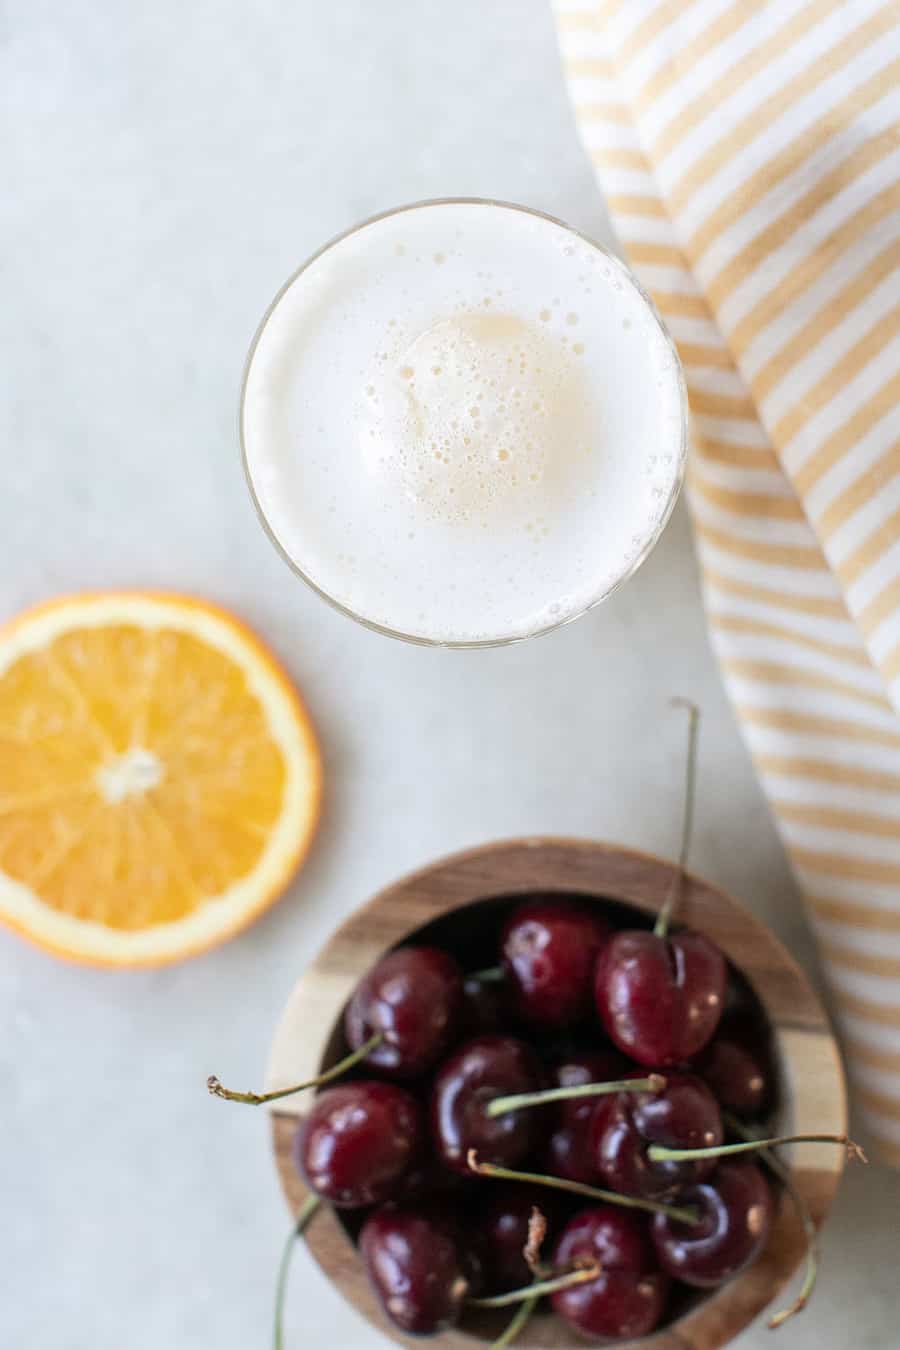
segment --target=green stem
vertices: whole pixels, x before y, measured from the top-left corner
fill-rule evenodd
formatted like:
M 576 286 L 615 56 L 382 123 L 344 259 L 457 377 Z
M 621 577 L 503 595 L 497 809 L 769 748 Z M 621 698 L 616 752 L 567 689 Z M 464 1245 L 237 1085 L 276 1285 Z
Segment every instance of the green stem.
M 566 1087 L 560 1087 L 537 1092 L 517 1094 L 496 1098 L 488 1103 L 485 1114 L 489 1117 L 495 1117 L 514 1110 L 564 1101 L 607 1095 L 623 1091 L 658 1093 L 666 1088 L 666 1079 L 657 1073 L 641 1079 L 617 1080 Z
M 700 713 L 698 707 L 691 701 L 681 696 L 671 699 L 672 705 L 685 708 L 689 715 L 688 742 L 681 844 L 676 874 L 668 895 L 658 915 L 653 933 L 660 938 L 666 938 L 675 905 L 680 896 L 692 833 L 696 790 L 697 753 Z
M 536 1307 L 539 1300 L 536 1296 L 521 1303 L 514 1315 L 499 1338 L 491 1344 L 490 1350 L 504 1350 L 512 1344 L 529 1319 Z
M 546 1294 L 551 1294 L 584 1283 L 593 1281 L 599 1278 L 602 1272 L 599 1265 L 593 1263 L 591 1266 L 575 1270 L 568 1273 L 544 1280 L 540 1280 L 522 1288 L 491 1297 L 468 1299 L 468 1305 L 483 1308 L 500 1308 L 535 1299 Z
M 793 1316 L 803 1310 L 810 1300 L 817 1280 L 819 1252 L 818 1230 L 807 1205 L 794 1182 L 789 1170 L 772 1151 L 764 1147 L 760 1152 L 760 1159 L 782 1183 L 790 1196 L 803 1227 L 807 1242 L 806 1267 L 803 1281 L 796 1297 L 790 1305 L 771 1316 L 767 1325 L 772 1330 L 778 1329 Z M 726 1114 L 723 1118 L 729 1131 L 739 1135 L 748 1142 L 754 1139 L 753 1133 L 734 1117 Z
M 468 1156 L 468 1166 L 477 1175 L 541 1185 L 607 1203 L 654 1213 L 662 1213 L 679 1222 L 693 1224 L 699 1220 L 695 1209 L 672 1206 L 637 1197 L 628 1196 L 561 1178 L 509 1169 L 494 1164 L 478 1162 L 476 1150 L 470 1150 Z
M 378 1032 L 368 1039 L 364 1044 L 344 1058 L 331 1068 L 314 1078 L 287 1088 L 261 1094 L 250 1092 L 239 1092 L 226 1089 L 215 1076 L 210 1076 L 207 1081 L 208 1090 L 213 1095 L 225 1100 L 254 1105 L 258 1105 L 287 1097 L 312 1087 L 316 1087 L 338 1078 L 366 1057 L 384 1038 L 383 1032 Z
M 795 1300 L 790 1305 L 769 1317 L 767 1325 L 769 1329 L 776 1330 L 783 1326 L 787 1321 L 806 1307 L 814 1291 L 818 1273 L 818 1245 L 815 1226 L 809 1213 L 803 1206 L 795 1187 L 791 1186 L 789 1191 L 798 1210 L 807 1238 L 807 1246 L 806 1269 L 803 1282 Z
M 291 1260 L 296 1240 L 302 1236 L 321 1203 L 320 1196 L 310 1194 L 304 1202 L 299 1212 L 295 1223 L 285 1243 L 281 1258 L 276 1286 L 273 1337 L 273 1350 L 283 1350 L 283 1316 L 288 1274 Z
M 467 979 L 475 979 L 487 983 L 501 983 L 505 978 L 505 972 L 501 966 L 497 966 L 487 968 L 471 973 L 466 976 Z
M 849 1157 L 867 1161 L 864 1151 L 845 1134 L 799 1134 L 746 1141 L 740 1143 L 690 1149 L 673 1149 L 658 1145 L 651 1145 L 646 1153 L 651 1162 L 676 1161 L 686 1161 L 715 1158 L 747 1153 L 794 1143 L 832 1143 L 846 1148 Z

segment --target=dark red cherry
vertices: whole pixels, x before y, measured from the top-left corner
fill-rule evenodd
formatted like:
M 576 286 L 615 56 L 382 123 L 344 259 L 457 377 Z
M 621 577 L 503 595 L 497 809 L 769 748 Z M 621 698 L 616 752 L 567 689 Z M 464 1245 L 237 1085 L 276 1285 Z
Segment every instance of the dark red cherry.
M 560 1195 L 544 1187 L 502 1182 L 496 1182 L 482 1189 L 474 1204 L 470 1227 L 472 1235 L 471 1243 L 481 1258 L 485 1288 L 494 1294 L 526 1286 L 533 1277 L 523 1255 L 529 1236 L 529 1226 L 533 1209 L 537 1208 L 547 1221 L 547 1239 L 543 1245 L 543 1259 L 547 1259 L 554 1230 L 561 1220 L 564 1204 Z
M 411 1165 L 416 1162 L 423 1148 L 424 1130 L 420 1106 L 410 1093 L 392 1084 L 370 1081 L 342 1084 L 319 1094 L 298 1130 L 295 1148 L 295 1162 L 311 1188 L 338 1207 L 355 1207 L 379 1203 L 390 1197 Z
M 548 1027 L 559 1028 L 573 1025 L 590 1013 L 593 970 L 597 954 L 610 933 L 609 925 L 596 910 L 586 905 L 550 896 L 533 898 L 516 908 L 504 928 L 501 946 L 503 961 L 517 1014 L 527 1021 Z
M 593 1174 L 602 1177 L 605 1186 L 624 1194 L 660 1200 L 670 1197 L 680 1186 L 703 1179 L 715 1170 L 717 1159 L 689 1161 L 650 1161 L 647 1149 L 654 1144 L 676 1149 L 718 1147 L 723 1141 L 723 1126 L 719 1107 L 709 1087 L 696 1075 L 670 1072 L 665 1075 L 666 1087 L 658 1093 L 621 1092 L 610 1098 L 597 1100 L 592 1122 Z
M 605 1098 L 588 1098 L 560 1102 L 555 1108 L 556 1124 L 547 1142 L 546 1167 L 551 1174 L 568 1180 L 589 1184 L 597 1181 L 592 1125 L 597 1104 Z M 626 1062 L 615 1052 L 601 1051 L 567 1056 L 552 1069 L 552 1087 L 573 1087 L 595 1082 L 611 1081 L 622 1077 Z
M 774 1069 L 766 1031 L 756 1018 L 726 1012 L 714 1037 L 693 1061 L 691 1068 L 706 1081 L 717 1098 L 722 1109 L 744 1120 L 758 1119 L 768 1113 L 774 1101 Z
M 660 1264 L 669 1274 L 690 1285 L 703 1288 L 716 1286 L 731 1278 L 755 1259 L 765 1245 L 771 1222 L 773 1207 L 772 1192 L 761 1170 L 752 1161 L 722 1161 L 710 1179 L 679 1192 L 678 1205 L 696 1209 L 699 1221 L 695 1224 L 682 1223 L 663 1214 L 653 1215 L 652 1234 Z
M 436 1151 L 444 1164 L 470 1175 L 467 1157 L 469 1150 L 475 1149 L 480 1161 L 511 1167 L 522 1160 L 535 1147 L 545 1128 L 543 1109 L 514 1110 L 491 1118 L 485 1109 L 495 1098 L 539 1090 L 542 1085 L 540 1068 L 531 1050 L 522 1042 L 507 1036 L 483 1036 L 465 1044 L 441 1067 L 434 1082 L 431 1104 L 432 1129 Z
M 397 1327 L 413 1335 L 433 1334 L 451 1327 L 458 1321 L 464 1301 L 470 1290 L 470 1283 L 457 1234 L 453 1226 L 441 1217 L 405 1207 L 386 1205 L 369 1216 L 360 1233 L 359 1246 L 368 1276 L 387 1315 Z
M 391 1197 L 398 1202 L 420 1207 L 425 1206 L 437 1207 L 445 1204 L 454 1206 L 465 1199 L 467 1193 L 477 1185 L 477 1180 L 474 1176 L 467 1178 L 460 1173 L 447 1167 L 429 1151 L 420 1155 L 418 1159 L 403 1176 Z
M 467 1038 L 504 1031 L 510 1023 L 509 993 L 504 979 L 484 979 L 474 974 L 464 977 L 461 1025 L 461 1034 Z
M 580 1212 L 566 1226 L 555 1248 L 554 1265 L 569 1267 L 580 1261 L 596 1261 L 602 1272 L 598 1279 L 556 1293 L 552 1297 L 553 1310 L 583 1336 L 603 1340 L 630 1340 L 645 1336 L 657 1326 L 664 1310 L 669 1284 L 668 1278 L 659 1269 L 644 1217 L 612 1206 L 601 1206 Z
M 609 1036 L 621 1050 L 642 1065 L 664 1069 L 684 1062 L 699 1052 L 713 1036 L 723 1011 L 727 980 L 727 965 L 721 952 L 709 939 L 697 933 L 681 932 L 664 938 L 643 930 L 625 930 L 614 935 L 602 949 L 596 966 L 595 995 L 597 1008 Z
M 397 949 L 380 960 L 360 981 L 346 1009 L 344 1021 L 346 1039 L 353 1050 L 359 1049 L 374 1035 L 381 1033 L 384 1039 L 365 1056 L 367 1064 L 385 1073 L 405 1077 L 416 1076 L 436 1063 L 456 1038 L 462 1011 L 462 975 L 453 958 L 437 948 L 409 946 Z

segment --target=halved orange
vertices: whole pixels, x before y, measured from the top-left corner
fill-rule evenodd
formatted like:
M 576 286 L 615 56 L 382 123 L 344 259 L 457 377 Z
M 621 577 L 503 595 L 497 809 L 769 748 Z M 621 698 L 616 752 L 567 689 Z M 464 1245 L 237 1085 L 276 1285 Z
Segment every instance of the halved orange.
M 322 763 L 307 712 L 281 667 L 250 631 L 229 614 L 199 600 L 177 595 L 125 592 L 65 597 L 27 612 L 0 631 L 0 919 L 40 945 L 68 958 L 106 965 L 152 965 L 190 956 L 236 933 L 279 896 L 307 851 L 319 814 Z

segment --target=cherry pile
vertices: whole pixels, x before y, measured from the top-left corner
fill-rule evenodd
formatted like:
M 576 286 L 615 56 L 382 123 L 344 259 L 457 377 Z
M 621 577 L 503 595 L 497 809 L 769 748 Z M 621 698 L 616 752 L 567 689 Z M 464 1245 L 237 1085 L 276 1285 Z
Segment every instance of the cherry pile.
M 498 966 L 465 973 L 455 956 L 436 945 L 406 945 L 391 951 L 362 978 L 343 1015 L 347 1056 L 316 1081 L 321 1086 L 296 1134 L 295 1164 L 314 1196 L 344 1212 L 387 1318 L 407 1333 L 429 1335 L 456 1324 L 469 1307 L 519 1305 L 515 1330 L 546 1292 L 551 1310 L 585 1338 L 606 1341 L 645 1335 L 685 1307 L 688 1291 L 709 1290 L 732 1278 L 756 1258 L 767 1242 L 777 1183 L 745 1154 L 757 1146 L 744 1141 L 776 1104 L 768 1030 L 758 1003 L 712 941 L 698 933 L 623 926 L 621 906 L 597 900 L 538 894 L 516 902 L 485 902 L 491 920 L 454 948 L 499 960 Z M 270 1100 L 306 1085 L 265 1096 L 228 1092 L 211 1079 L 216 1095 L 252 1101 Z M 534 1212 L 541 1214 L 542 1252 L 526 1252 Z
M 773 1148 L 791 1138 L 762 1138 L 759 1127 L 777 1104 L 769 1027 L 753 994 L 706 935 L 669 927 L 682 885 L 693 812 L 698 712 L 689 703 L 690 723 L 682 845 L 675 881 L 651 931 L 616 903 L 543 893 L 510 902 L 488 900 L 447 915 L 413 942 L 390 951 L 361 979 L 343 1014 L 347 1054 L 312 1081 L 265 1094 L 232 1092 L 210 1077 L 213 1095 L 257 1105 L 314 1087 L 319 1090 L 296 1135 L 294 1161 L 310 1192 L 292 1236 L 300 1235 L 323 1201 L 342 1211 L 386 1316 L 405 1333 L 429 1336 L 455 1325 L 470 1308 L 517 1308 L 494 1348 L 508 1347 L 542 1298 L 580 1337 L 605 1343 L 644 1336 L 685 1309 L 687 1299 L 725 1283 L 754 1261 L 766 1245 L 775 1206 L 774 1183 L 783 1185 L 796 1205 L 808 1239 L 807 1275 L 796 1301 L 769 1321 L 776 1327 L 807 1303 L 815 1281 L 817 1237 L 812 1218 Z M 281 1313 L 290 1243 L 281 1266 L 276 1303 L 275 1348 L 282 1346 Z M 846 1136 L 804 1135 L 793 1139 L 843 1145 L 852 1156 L 865 1156 Z
M 470 1308 L 516 1308 L 494 1349 L 509 1346 L 542 1299 L 582 1338 L 606 1343 L 644 1336 L 705 1292 L 736 1276 L 764 1250 L 775 1205 L 774 1184 L 784 1185 L 796 1206 L 808 1238 L 807 1275 L 796 1301 L 768 1323 L 775 1328 L 808 1302 L 816 1274 L 816 1226 L 773 1147 L 792 1139 L 761 1137 L 760 1127 L 777 1103 L 769 1029 L 756 998 L 709 937 L 670 925 L 683 882 L 694 804 L 698 710 L 686 704 L 691 715 L 681 850 L 674 883 L 651 931 L 620 904 L 557 894 L 484 901 L 438 919 L 408 945 L 398 946 L 363 976 L 343 1013 L 345 1056 L 311 1081 L 268 1093 L 232 1092 L 209 1078 L 212 1095 L 257 1106 L 311 1088 L 319 1089 L 297 1132 L 294 1161 L 310 1192 L 293 1235 L 300 1235 L 322 1202 L 342 1212 L 387 1317 L 407 1335 L 433 1335 L 457 1324 Z M 282 1347 L 281 1315 L 290 1242 L 278 1279 L 275 1350 Z M 796 1135 L 795 1140 L 835 1143 L 863 1156 L 845 1135 Z
M 601 903 L 536 895 L 514 906 L 499 934 L 500 968 L 466 976 L 449 953 L 430 946 L 406 946 L 391 952 L 364 977 L 345 1010 L 344 1031 L 360 1079 L 322 1090 L 297 1134 L 295 1159 L 312 1191 L 341 1209 L 368 1209 L 358 1236 L 362 1259 L 388 1318 L 407 1333 L 432 1334 L 458 1322 L 467 1304 L 530 1288 L 535 1276 L 523 1257 L 531 1211 L 537 1207 L 549 1223 L 549 1264 L 541 1273 L 565 1286 L 550 1295 L 553 1311 L 588 1338 L 625 1339 L 648 1333 L 661 1323 L 675 1283 L 706 1289 L 727 1280 L 753 1260 L 766 1242 L 773 1205 L 769 1181 L 752 1160 L 660 1156 L 653 1150 L 715 1150 L 726 1138 L 720 1101 L 753 1120 L 774 1095 L 764 1031 L 754 1037 L 716 1036 L 728 998 L 728 964 L 713 943 L 695 932 L 660 936 L 642 929 L 615 928 Z M 590 1192 L 576 1201 L 568 1184 Z M 595 1262 L 595 1279 L 579 1278 Z

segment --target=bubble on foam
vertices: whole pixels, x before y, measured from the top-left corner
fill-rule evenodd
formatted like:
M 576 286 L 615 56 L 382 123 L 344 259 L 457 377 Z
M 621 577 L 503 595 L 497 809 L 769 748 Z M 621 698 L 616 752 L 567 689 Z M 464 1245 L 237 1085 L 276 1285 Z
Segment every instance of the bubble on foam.
M 369 468 L 436 520 L 461 523 L 480 518 L 502 520 L 505 513 L 520 514 L 548 491 L 564 490 L 576 464 L 566 452 L 565 437 L 580 440 L 595 427 L 598 412 L 581 370 L 544 329 L 510 314 L 471 312 L 433 324 L 403 352 L 399 386 L 387 371 L 364 430 L 377 441 L 381 454 L 368 457 Z M 511 358 L 518 358 L 520 369 L 533 366 L 531 398 L 525 400 L 519 387 L 506 388 L 506 369 Z M 445 377 L 450 349 L 462 352 L 462 361 Z M 453 474 L 425 472 L 429 463 L 447 466 Z

